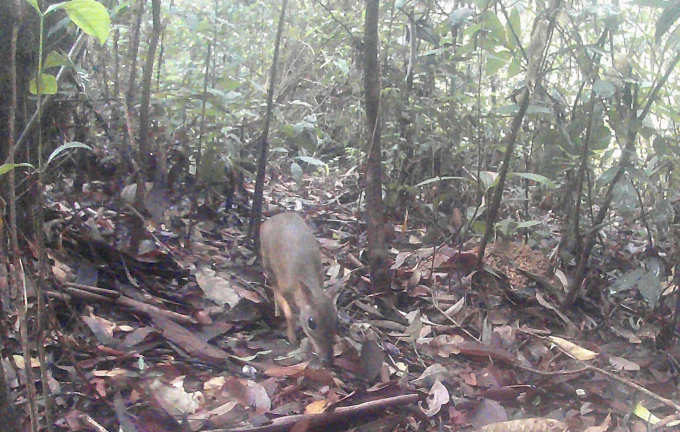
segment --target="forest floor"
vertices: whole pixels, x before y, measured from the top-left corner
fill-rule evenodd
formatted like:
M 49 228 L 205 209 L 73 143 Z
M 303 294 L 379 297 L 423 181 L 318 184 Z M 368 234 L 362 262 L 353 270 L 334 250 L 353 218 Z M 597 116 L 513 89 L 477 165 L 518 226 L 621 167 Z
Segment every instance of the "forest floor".
M 271 290 L 267 287 L 260 264 L 247 239 L 247 210 L 244 197 L 233 196 L 226 207 L 205 191 L 192 203 L 185 194 L 161 194 L 148 200 L 149 212 L 162 217 L 145 217 L 102 191 L 52 197 L 53 229 L 58 238 L 48 253 L 53 276 L 48 291 L 52 341 L 46 344 L 55 422 L 63 429 L 178 431 L 223 429 L 247 431 L 330 430 L 441 431 L 500 430 L 643 431 L 654 421 L 678 412 L 678 344 L 665 351 L 654 348 L 661 321 L 639 296 L 629 291 L 611 294 L 604 285 L 588 289 L 569 311 L 558 307 L 567 285 L 566 270 L 551 271 L 550 258 L 560 238 L 549 238 L 530 247 L 519 237 L 495 241 L 487 250 L 484 271 L 475 269 L 476 240 L 428 242 L 425 221 L 403 215 L 391 218 L 392 290 L 383 294 L 371 293 L 365 258 L 365 224 L 358 221 L 351 177 L 305 179 L 300 187 L 283 175 L 266 186 L 266 216 L 285 210 L 299 211 L 313 228 L 322 248 L 327 287 L 338 289 L 339 331 L 333 367 L 321 368 L 310 354 L 306 338 L 297 350 L 285 339 L 285 320 L 274 316 Z M 25 366 L 18 352 L 5 364 L 12 390 L 25 395 Z M 132 239 L 133 225 L 143 223 L 146 238 Z M 556 221 L 545 221 L 557 233 Z M 511 419 L 519 422 L 491 426 Z

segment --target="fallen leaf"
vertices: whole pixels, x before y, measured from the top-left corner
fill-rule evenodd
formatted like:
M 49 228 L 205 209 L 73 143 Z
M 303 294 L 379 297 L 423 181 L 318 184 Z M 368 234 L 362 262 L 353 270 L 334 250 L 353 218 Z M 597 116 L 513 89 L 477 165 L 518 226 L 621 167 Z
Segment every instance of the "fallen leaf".
M 423 402 L 419 400 L 419 406 L 422 412 L 430 418 L 439 412 L 442 406 L 448 403 L 450 399 L 449 393 L 445 386 L 437 379 L 431 388 L 427 399 L 426 399 L 428 407 L 425 409 Z

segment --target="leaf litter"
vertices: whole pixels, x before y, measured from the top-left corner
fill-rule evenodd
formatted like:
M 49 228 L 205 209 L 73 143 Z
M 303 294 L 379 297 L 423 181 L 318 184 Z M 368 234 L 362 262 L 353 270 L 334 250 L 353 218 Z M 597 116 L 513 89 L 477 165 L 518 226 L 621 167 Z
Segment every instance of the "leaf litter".
M 134 214 L 125 210 L 112 211 L 105 200 L 93 200 L 80 211 L 56 199 L 55 212 L 71 226 L 59 232 L 57 246 L 49 250 L 55 287 L 49 291 L 51 309 L 61 321 L 52 325 L 56 341 L 49 344 L 58 425 L 71 430 L 124 428 L 128 430 L 336 430 L 382 428 L 386 430 L 581 431 L 636 429 L 674 414 L 678 349 L 670 355 L 654 349 L 655 322 L 639 299 L 614 292 L 621 304 L 602 296 L 603 309 L 580 307 L 564 311 L 559 306 L 566 284 L 564 273 L 552 272 L 548 247 L 531 248 L 516 240 L 499 240 L 486 253 L 484 270 L 475 269 L 475 243 L 426 245 L 425 232 L 415 222 L 395 221 L 392 245 L 393 290 L 385 295 L 373 295 L 367 282 L 365 224 L 358 222 L 356 210 L 336 203 L 348 190 L 343 183 L 313 179 L 309 185 L 288 180 L 271 185 L 267 204 L 268 214 L 284 209 L 301 211 L 314 229 L 324 254 L 327 287 L 339 288 L 338 307 L 342 326 L 332 369 L 322 369 L 311 355 L 306 338 L 298 349 L 288 346 L 281 318 L 275 316 L 261 267 L 246 238 L 248 209 L 241 202 L 215 212 L 206 198 L 206 212 L 192 212 L 187 200 L 170 195 L 156 195 L 154 220 L 139 219 L 148 234 L 137 249 L 131 236 Z M 12 390 L 21 391 L 25 377 L 23 357 L 16 355 L 4 363 Z M 89 220 L 77 225 L 87 212 Z

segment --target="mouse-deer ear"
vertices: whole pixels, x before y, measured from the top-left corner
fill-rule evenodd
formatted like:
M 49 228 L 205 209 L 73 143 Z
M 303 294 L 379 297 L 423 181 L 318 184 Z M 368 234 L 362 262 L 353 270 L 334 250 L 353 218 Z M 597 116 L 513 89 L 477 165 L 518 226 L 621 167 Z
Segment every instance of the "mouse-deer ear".
M 314 297 L 314 295 L 310 286 L 304 281 L 300 281 L 299 283 L 300 287 L 300 294 L 301 292 L 303 298 L 307 304 L 311 304 Z

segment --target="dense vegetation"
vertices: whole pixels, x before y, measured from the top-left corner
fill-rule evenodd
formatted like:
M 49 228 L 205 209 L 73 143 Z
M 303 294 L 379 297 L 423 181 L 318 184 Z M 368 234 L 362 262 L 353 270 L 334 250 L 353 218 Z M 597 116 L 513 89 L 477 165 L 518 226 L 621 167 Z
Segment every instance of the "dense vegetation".
M 138 277 L 180 324 L 203 325 L 192 289 L 200 286 L 209 300 L 233 310 L 267 296 L 243 282 L 256 258 L 257 230 L 245 233 L 248 216 L 259 226 L 258 175 L 268 205 L 304 211 L 322 227 L 331 284 L 347 286 L 337 301 L 357 325 L 374 303 L 384 316 L 393 306 L 404 337 L 378 331 L 381 351 L 397 356 L 397 341 L 408 341 L 400 353 L 417 373 L 427 373 L 457 340 L 438 337 L 478 335 L 480 345 L 490 346 L 493 332 L 513 357 L 489 349 L 480 356 L 516 364 L 526 374 L 530 363 L 548 367 L 547 353 L 515 342 L 531 328 L 561 333 L 595 346 L 623 336 L 624 330 L 598 335 L 593 329 L 629 322 L 632 332 L 651 331 L 650 353 L 673 344 L 677 321 L 676 288 L 680 175 L 679 83 L 679 3 L 643 0 L 626 3 L 543 1 L 429 1 L 353 2 L 348 0 L 290 1 L 67 1 L 11 0 L 0 6 L 0 43 L 6 48 L 0 70 L 0 156 L 3 176 L 2 271 L 7 329 L 26 324 L 23 298 L 36 300 L 29 334 L 6 330 L 4 358 L 36 351 L 46 394 L 50 375 L 42 339 L 62 350 L 73 323 L 66 318 L 57 332 L 53 317 L 82 316 L 92 330 L 94 317 L 56 302 L 82 293 L 57 291 L 52 288 L 114 287 L 125 295 Z M 191 337 L 138 304 L 118 303 L 148 317 L 167 340 L 209 365 L 216 358 L 250 364 L 233 340 L 224 351 L 212 351 L 205 341 L 182 344 Z M 559 416 L 573 427 L 608 423 L 607 409 L 624 419 L 624 408 L 597 400 L 597 416 L 585 421 L 587 409 L 575 404 Z M 52 428 L 52 405 L 38 407 L 30 367 L 24 380 L 9 386 L 29 400 L 31 423 Z M 431 420 L 448 401 L 452 378 L 410 384 L 442 403 L 422 413 Z M 483 424 L 464 403 L 440 417 L 458 429 Z M 553 383 L 544 384 L 546 405 L 529 413 L 538 417 L 556 413 L 560 401 L 549 398 Z M 652 373 L 659 387 L 667 388 L 670 367 L 665 363 Z M 529 280 L 549 290 L 549 296 L 519 292 Z M 349 393 L 337 377 L 315 378 Z M 352 329 L 363 336 L 362 360 L 375 338 Z M 230 279 L 209 266 L 246 273 Z M 423 325 L 433 325 L 433 340 L 424 341 Z M 525 302 L 542 313 L 516 313 Z M 508 261 L 528 266 L 519 272 L 505 267 Z M 406 374 L 395 360 L 388 375 Z M 415 416 L 399 427 L 417 431 Z M 479 355 L 481 348 L 460 347 L 469 356 Z M 218 287 L 223 296 L 215 299 L 207 287 Z M 442 316 L 421 320 L 421 310 Z M 462 393 L 474 379 L 461 379 Z M 466 300 L 470 310 L 453 309 Z M 514 376 L 504 384 L 527 382 Z M 561 347 L 581 361 L 586 357 Z M 343 353 L 357 351 L 350 342 Z

